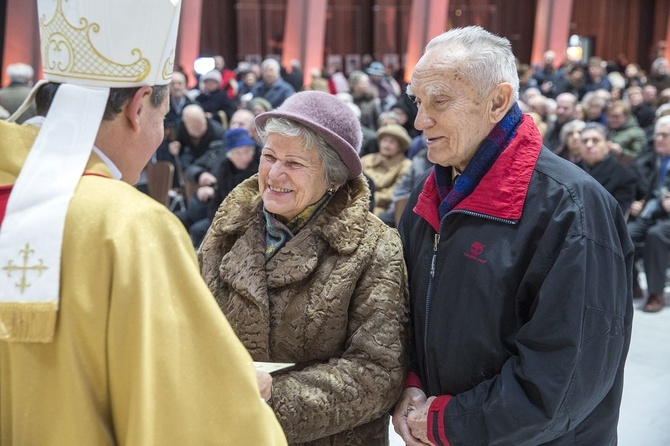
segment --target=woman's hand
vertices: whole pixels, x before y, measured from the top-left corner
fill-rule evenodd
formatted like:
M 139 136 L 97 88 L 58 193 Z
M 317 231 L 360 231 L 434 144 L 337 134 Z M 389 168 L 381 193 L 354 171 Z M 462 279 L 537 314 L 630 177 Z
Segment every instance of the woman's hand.
M 273 378 L 269 373 L 257 370 L 256 369 L 256 374 L 259 387 L 261 395 L 261 397 L 264 401 L 268 402 L 272 396 L 272 382 Z

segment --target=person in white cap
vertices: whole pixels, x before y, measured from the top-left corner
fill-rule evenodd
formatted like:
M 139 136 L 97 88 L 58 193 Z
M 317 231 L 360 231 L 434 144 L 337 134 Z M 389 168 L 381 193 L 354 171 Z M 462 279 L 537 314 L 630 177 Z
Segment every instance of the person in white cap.
M 170 80 L 180 5 L 178 0 L 117 1 L 112 3 L 88 0 L 38 0 L 44 69 L 50 91 L 56 91 L 40 131 L 36 126 L 0 122 L 0 357 L 0 443 L 4 445 L 115 445 L 286 444 L 286 440 L 269 406 L 261 398 L 251 359 L 237 338 L 201 278 L 192 246 L 180 222 L 165 208 L 131 187 L 163 136 L 163 118 L 168 109 L 167 85 Z

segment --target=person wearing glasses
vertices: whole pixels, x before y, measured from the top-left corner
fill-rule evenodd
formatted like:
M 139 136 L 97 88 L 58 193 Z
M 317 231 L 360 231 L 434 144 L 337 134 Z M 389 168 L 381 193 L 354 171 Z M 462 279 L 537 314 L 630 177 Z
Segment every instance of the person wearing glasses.
M 655 125 L 654 136 L 654 152 L 647 154 L 637 163 L 639 167 L 638 171 L 642 190 L 642 198 L 633 202 L 631 206 L 631 219 L 628 224 L 630 235 L 637 247 L 637 251 L 642 257 L 647 283 L 647 299 L 641 310 L 647 312 L 660 312 L 665 305 L 664 290 L 666 278 L 666 270 L 670 256 L 670 177 L 667 173 L 670 165 L 670 114 L 658 119 Z M 642 289 L 637 281 L 634 285 L 634 294 L 638 297 L 643 297 Z M 643 179 L 649 179 L 645 184 Z

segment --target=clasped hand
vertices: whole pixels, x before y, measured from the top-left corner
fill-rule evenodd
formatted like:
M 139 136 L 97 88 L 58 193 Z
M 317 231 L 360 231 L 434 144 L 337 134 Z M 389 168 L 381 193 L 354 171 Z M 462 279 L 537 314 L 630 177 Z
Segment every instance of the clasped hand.
M 395 408 L 392 420 L 395 430 L 402 438 L 408 446 L 416 446 L 433 445 L 428 439 L 427 426 L 427 420 L 429 408 L 435 397 L 427 398 L 425 394 L 421 389 L 414 387 L 408 387 L 403 392 Z

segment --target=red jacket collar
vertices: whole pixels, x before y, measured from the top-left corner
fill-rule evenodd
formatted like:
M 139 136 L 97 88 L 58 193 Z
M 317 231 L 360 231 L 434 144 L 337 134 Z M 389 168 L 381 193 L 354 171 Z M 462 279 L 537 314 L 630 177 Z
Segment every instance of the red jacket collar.
M 456 206 L 454 210 L 467 210 L 506 220 L 518 221 L 521 216 L 530 180 L 538 157 L 542 147 L 542 138 L 533 121 L 529 115 L 524 115 L 516 134 L 508 146 L 502 153 L 489 171 L 482 179 L 473 192 Z M 428 177 L 420 194 L 413 211 L 427 221 L 435 230 L 439 231 L 440 220 L 438 210 L 440 202 L 433 171 Z

